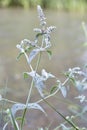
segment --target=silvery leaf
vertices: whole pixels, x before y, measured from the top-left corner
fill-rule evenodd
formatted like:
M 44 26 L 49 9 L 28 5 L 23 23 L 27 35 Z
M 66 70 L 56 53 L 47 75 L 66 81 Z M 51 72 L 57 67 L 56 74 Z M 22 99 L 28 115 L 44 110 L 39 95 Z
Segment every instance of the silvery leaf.
M 24 50 L 20 44 L 17 44 L 16 47 L 22 52 L 20 53 L 24 53 Z
M 64 97 L 65 98 L 67 94 L 67 91 L 65 86 L 60 86 L 60 90 L 62 94 Z
M 46 114 L 44 110 L 39 104 L 35 103 L 29 103 L 28 105 L 28 109 L 36 109 L 41 111 L 45 114 Z
M 80 69 L 80 67 L 75 67 L 71 70 L 75 71 L 79 71 Z
M 41 50 L 39 49 L 36 49 L 32 50 L 29 56 L 29 58 L 28 62 L 31 63 L 31 62 L 39 52 Z
M 38 91 L 42 98 L 43 96 L 44 98 L 44 93 L 43 92 L 45 88 L 45 84 L 44 84 L 42 76 L 40 76 L 40 75 L 36 73 L 35 75 L 36 76 L 32 78 L 34 78 L 34 82 L 35 86 L 36 87 Z
M 16 113 L 16 112 L 20 110 L 24 110 L 26 107 L 26 105 L 25 104 L 17 103 L 18 104 L 14 104 L 11 109 L 11 111 L 14 118 Z M 27 107 L 27 109 L 36 109 L 41 111 L 46 114 L 42 107 L 38 104 L 36 103 L 29 103 Z
M 49 26 L 51 27 L 47 27 L 47 33 L 50 33 L 57 27 L 53 26 Z
M 75 81 L 75 85 L 78 90 L 79 91 L 83 91 L 83 87 L 84 87 L 82 83 L 79 81 Z
M 34 81 L 35 87 L 36 87 L 38 91 L 42 98 L 43 96 L 44 98 L 44 93 L 43 92 L 45 88 L 45 85 L 43 81 L 46 80 L 42 77 L 44 76 L 41 76 L 37 73 L 34 71 L 30 71 L 32 72 L 25 72 L 32 77 Z
M 55 76 L 50 73 L 47 73 L 45 69 L 42 69 L 42 76 L 43 80 L 47 80 L 49 78 L 54 78 Z
M 44 98 L 44 93 L 45 85 L 42 81 L 36 81 L 35 83 L 35 87 L 36 87 L 38 91 L 42 98 L 43 96 Z
M 35 80 L 40 78 L 40 75 L 34 71 L 30 71 L 32 72 L 26 72 L 26 73 L 35 79 Z
M 4 126 L 3 125 L 3 130 L 6 130 L 7 125 L 8 127 L 9 122 L 6 122 Z
M 45 85 L 43 81 L 44 81 L 42 77 L 43 76 L 41 76 L 38 74 L 36 74 L 34 78 L 35 87 L 36 87 L 38 91 L 42 98 L 43 96 L 44 98 L 44 93 Z
M 22 44 L 25 45 L 30 45 L 31 43 L 31 41 L 27 39 L 25 39 L 21 41 L 21 46 Z
M 17 103 L 19 104 L 14 104 L 11 109 L 12 115 L 15 116 L 15 115 L 18 110 L 24 110 L 25 108 L 25 104 Z
M 34 31 L 37 32 L 41 33 L 43 31 L 39 28 L 34 28 Z

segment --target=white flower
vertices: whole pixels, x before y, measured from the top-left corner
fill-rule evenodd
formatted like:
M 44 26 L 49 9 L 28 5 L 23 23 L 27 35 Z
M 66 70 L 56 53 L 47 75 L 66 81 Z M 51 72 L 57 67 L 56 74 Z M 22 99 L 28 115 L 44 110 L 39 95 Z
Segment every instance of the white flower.
M 39 4 L 37 7 L 37 9 L 40 21 L 40 23 L 42 26 L 47 24 L 46 23 L 45 19 L 46 19 L 43 12 L 42 8 L 41 8 Z

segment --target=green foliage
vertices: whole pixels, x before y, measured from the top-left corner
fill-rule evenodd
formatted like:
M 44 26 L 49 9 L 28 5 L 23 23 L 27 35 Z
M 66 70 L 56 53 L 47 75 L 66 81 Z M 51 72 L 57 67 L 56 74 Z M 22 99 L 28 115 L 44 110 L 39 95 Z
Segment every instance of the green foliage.
M 21 0 L 9 0 L 8 5 L 9 6 L 23 6 L 21 2 Z
M 28 78 L 29 76 L 25 71 L 24 74 L 24 79 Z
M 51 59 L 52 53 L 52 51 L 48 50 L 47 51 L 49 59 Z
M 50 94 L 54 93 L 57 89 L 57 88 L 56 84 L 55 86 L 52 86 L 50 92 Z
M 61 10 L 70 11 L 80 11 L 85 12 L 87 9 L 87 1 L 85 0 L 0 0 L 0 5 L 1 7 L 5 6 L 3 7 L 13 6 L 17 7 L 20 6 L 18 7 L 29 8 L 33 8 L 37 6 L 38 4 L 42 6 L 44 8 L 48 8 Z

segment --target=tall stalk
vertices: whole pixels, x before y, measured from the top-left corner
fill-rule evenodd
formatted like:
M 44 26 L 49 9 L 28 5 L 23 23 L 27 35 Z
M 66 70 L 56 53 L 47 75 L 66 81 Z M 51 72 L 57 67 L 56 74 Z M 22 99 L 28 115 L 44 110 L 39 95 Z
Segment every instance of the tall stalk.
M 34 82 L 34 78 L 32 78 L 32 79 L 29 91 L 28 96 L 26 102 L 26 106 L 23 112 L 21 124 L 20 130 L 22 130 L 24 122 L 24 119 L 27 111 L 27 107 L 30 100 L 33 87 Z M 37 72 L 39 65 L 41 57 L 41 53 L 40 51 L 37 62 L 35 69 L 35 72 Z

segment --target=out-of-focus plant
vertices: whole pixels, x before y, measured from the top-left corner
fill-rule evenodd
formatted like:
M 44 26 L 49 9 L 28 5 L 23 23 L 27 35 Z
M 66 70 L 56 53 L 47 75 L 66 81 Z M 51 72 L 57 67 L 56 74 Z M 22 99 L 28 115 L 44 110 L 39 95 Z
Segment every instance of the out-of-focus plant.
M 82 69 L 78 67 L 72 68 L 68 68 L 70 69 L 66 72 L 64 74 L 66 78 L 64 82 L 61 82 L 55 75 L 48 72 L 43 68 L 41 71 L 41 73 L 38 72 L 40 61 L 43 55 L 43 53 L 46 53 L 48 56 L 48 58 L 51 58 L 52 52 L 50 51 L 51 43 L 51 35 L 52 31 L 56 28 L 55 26 L 51 26 L 47 27 L 46 19 L 42 9 L 39 5 L 37 7 L 38 15 L 40 22 L 40 28 L 35 28 L 34 30 L 36 33 L 35 37 L 33 41 L 26 39 L 23 40 L 16 46 L 18 50 L 19 48 L 19 53 L 17 57 L 17 59 L 18 61 L 20 57 L 24 55 L 29 66 L 30 69 L 31 70 L 23 73 L 24 79 L 27 78 L 31 77 L 32 78 L 31 83 L 29 87 L 29 90 L 26 102 L 25 104 L 17 102 L 12 101 L 4 98 L 2 97 L 4 96 L 0 95 L 0 101 L 8 102 L 13 104 L 10 109 L 9 107 L 5 112 L 8 116 L 8 119 L 6 123 L 4 124 L 3 129 L 3 130 L 7 130 L 6 129 L 10 122 L 11 123 L 14 129 L 17 130 L 23 130 L 23 128 L 25 121 L 25 116 L 28 109 L 28 111 L 31 109 L 36 109 L 42 112 L 47 116 L 47 114 L 46 112 L 39 103 L 43 101 L 45 103 L 59 115 L 64 119 L 64 122 L 62 123 L 58 126 L 53 129 L 55 130 L 59 130 L 60 128 L 63 130 L 86 130 L 87 128 L 80 128 L 74 121 L 75 118 L 81 118 L 85 120 L 83 117 L 83 116 L 87 111 L 87 106 L 86 104 L 82 107 L 80 112 L 78 111 L 71 116 L 69 116 L 65 117 L 61 112 L 57 110 L 53 104 L 47 101 L 47 99 L 54 96 L 60 91 L 64 98 L 66 98 L 67 94 L 69 88 L 66 86 L 70 84 L 70 81 L 81 94 L 76 97 L 75 96 L 75 100 L 79 100 L 81 104 L 84 102 L 86 103 L 87 102 L 87 98 L 84 94 L 84 90 L 85 92 L 87 89 L 87 67 L 84 68 L 84 70 L 80 70 Z M 32 93 L 35 88 L 36 88 L 41 98 L 35 102 L 32 102 L 31 104 L 30 100 Z M 55 79 L 55 83 L 54 86 L 50 86 L 50 90 L 47 89 L 46 83 L 49 78 L 51 78 Z M 23 115 L 21 117 L 17 117 L 16 114 L 19 110 L 23 111 Z M 36 58 L 37 60 L 35 68 L 33 66 L 33 62 Z M 49 128 L 44 128 L 46 129 L 40 128 L 37 129 L 40 130 L 49 130 Z

